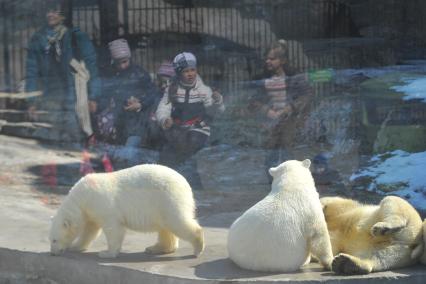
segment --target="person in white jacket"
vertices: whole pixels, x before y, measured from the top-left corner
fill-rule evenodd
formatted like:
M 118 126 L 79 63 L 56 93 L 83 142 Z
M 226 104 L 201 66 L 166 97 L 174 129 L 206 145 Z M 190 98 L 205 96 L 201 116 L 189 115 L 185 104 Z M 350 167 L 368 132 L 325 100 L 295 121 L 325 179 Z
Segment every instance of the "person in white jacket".
M 224 112 L 223 96 L 217 92 L 213 92 L 211 88 L 205 85 L 197 72 L 196 63 L 196 58 L 192 53 L 184 52 L 177 55 L 173 60 L 173 64 L 176 74 L 170 85 L 166 90 L 158 106 L 156 113 L 156 117 L 158 122 L 164 131 L 167 140 L 160 154 L 160 163 L 171 166 L 180 164 L 206 145 L 210 134 L 209 122 L 217 112 Z

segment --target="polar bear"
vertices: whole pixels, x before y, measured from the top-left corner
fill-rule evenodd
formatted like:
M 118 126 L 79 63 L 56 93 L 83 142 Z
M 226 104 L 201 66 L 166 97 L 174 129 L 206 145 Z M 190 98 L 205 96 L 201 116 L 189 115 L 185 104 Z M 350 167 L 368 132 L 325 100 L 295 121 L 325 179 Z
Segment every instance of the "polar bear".
M 67 249 L 78 251 L 84 251 L 102 228 L 106 238 L 108 249 L 99 253 L 100 258 L 114 258 L 119 254 L 125 234 L 126 229 L 144 232 L 158 232 L 158 243 L 145 249 L 147 253 L 156 254 L 165 254 L 174 252 L 178 246 L 178 237 L 191 243 L 194 249 L 194 253 L 197 257 L 204 249 L 204 242 L 203 231 L 195 218 L 195 204 L 191 188 L 185 178 L 175 171 L 165 166 L 150 164 L 140 165 L 110 173 L 101 173 L 89 174 L 78 181 L 73 187 L 59 208 L 52 221 L 50 232 L 51 253 L 55 255 Z
M 423 222 L 423 239 L 424 251 L 421 257 L 420 262 L 425 265 L 426 265 L 426 218 Z
M 334 257 L 331 270 L 340 274 L 367 274 L 374 271 L 381 271 L 408 266 L 417 262 L 423 252 L 422 227 L 422 222 L 418 213 L 407 201 L 395 196 L 384 197 L 379 205 L 363 205 L 354 200 L 337 197 L 323 197 L 321 201 L 331 240 Z
M 269 172 L 273 178 L 271 192 L 262 200 L 249 209 L 231 225 L 228 236 L 228 242 L 227 246 L 230 259 L 239 266 L 246 269 L 260 271 L 289 272 L 298 270 L 304 264 L 309 262 L 310 254 L 314 255 L 325 268 L 329 269 L 333 258 L 329 237 L 322 209 L 312 176 L 309 170 L 310 160 L 299 161 L 292 160 L 284 162 L 275 168 L 270 168 Z

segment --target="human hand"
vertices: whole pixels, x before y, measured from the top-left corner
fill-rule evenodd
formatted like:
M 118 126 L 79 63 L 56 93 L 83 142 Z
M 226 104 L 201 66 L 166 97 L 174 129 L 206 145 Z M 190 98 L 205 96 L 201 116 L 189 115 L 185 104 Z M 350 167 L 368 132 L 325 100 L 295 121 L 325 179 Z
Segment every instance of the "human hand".
M 213 91 L 212 96 L 213 102 L 216 104 L 221 104 L 223 100 L 223 97 L 218 90 L 214 90 L 216 91 Z
M 97 102 L 92 100 L 89 100 L 88 103 L 89 112 L 91 113 L 95 113 L 97 110 Z
M 168 118 L 164 121 L 163 125 L 163 129 L 168 129 L 172 127 L 173 123 L 173 122 L 172 118 Z
M 293 109 L 291 105 L 289 104 L 287 104 L 282 110 L 282 115 L 290 116 L 292 113 Z
M 142 105 L 138 99 L 132 96 L 127 100 L 127 106 L 126 106 L 123 108 L 127 111 L 140 111 L 142 107 Z
M 274 120 L 279 118 L 281 114 L 279 111 L 276 111 L 272 109 L 269 109 L 267 112 L 267 117 L 270 119 Z

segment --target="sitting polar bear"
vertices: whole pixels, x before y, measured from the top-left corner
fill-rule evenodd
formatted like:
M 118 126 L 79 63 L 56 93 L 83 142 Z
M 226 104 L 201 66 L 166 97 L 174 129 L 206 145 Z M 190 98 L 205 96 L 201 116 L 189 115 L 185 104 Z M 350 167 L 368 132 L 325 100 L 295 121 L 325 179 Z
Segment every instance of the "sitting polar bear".
M 403 267 L 416 263 L 419 259 L 423 252 L 422 227 L 422 221 L 416 210 L 406 201 L 398 197 L 388 196 L 383 199 L 379 205 L 363 205 L 353 200 L 336 197 L 323 197 L 321 201 L 331 240 L 334 257 L 331 270 L 340 274 L 365 274 L 375 271 L 380 271 Z
M 308 262 L 311 254 L 318 258 L 323 266 L 329 269 L 333 258 L 329 237 L 322 209 L 312 176 L 309 170 L 310 160 L 299 161 L 293 160 L 283 163 L 275 168 L 270 168 L 269 173 L 273 176 L 272 191 L 262 200 L 249 209 L 233 223 L 229 231 L 228 240 L 228 251 L 230 259 L 242 268 L 260 271 L 271 271 L 288 272 L 297 270 L 304 264 Z
M 71 190 L 58 210 L 52 221 L 50 233 L 51 253 L 57 254 L 67 249 L 78 251 L 84 251 L 102 228 L 106 237 L 108 249 L 99 253 L 99 257 L 113 258 L 119 254 L 125 234 L 126 228 L 137 231 L 148 232 L 158 232 L 158 242 L 153 246 L 146 248 L 146 252 L 154 254 L 164 254 L 174 252 L 178 246 L 178 238 L 188 241 L 193 245 L 195 255 L 198 256 L 204 249 L 203 231 L 195 219 L 195 204 L 191 188 L 185 178 L 175 171 L 167 167 L 159 165 L 141 165 L 110 173 L 103 173 L 89 174 L 78 181 Z

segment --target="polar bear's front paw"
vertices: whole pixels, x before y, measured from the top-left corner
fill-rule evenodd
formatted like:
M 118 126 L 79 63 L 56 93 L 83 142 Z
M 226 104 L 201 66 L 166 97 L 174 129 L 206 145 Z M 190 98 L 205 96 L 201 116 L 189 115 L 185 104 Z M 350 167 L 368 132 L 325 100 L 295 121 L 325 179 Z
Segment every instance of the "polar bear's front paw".
M 101 258 L 116 258 L 118 256 L 118 252 L 113 252 L 106 250 L 107 251 L 102 251 L 98 253 L 98 256 Z
M 339 274 L 345 274 L 349 275 L 360 274 L 367 274 L 371 272 L 371 269 L 366 265 L 362 263 L 360 263 L 360 260 L 349 255 L 340 253 L 333 260 L 331 264 L 331 270 L 336 273 Z
M 371 229 L 371 235 L 374 236 L 383 236 L 398 232 L 400 230 L 404 227 L 402 226 L 391 226 L 391 224 L 383 222 L 377 222 Z
M 168 249 L 158 245 L 152 245 L 154 246 L 147 247 L 145 250 L 146 253 L 151 254 L 167 254 L 172 253 L 176 250 L 174 249 Z

